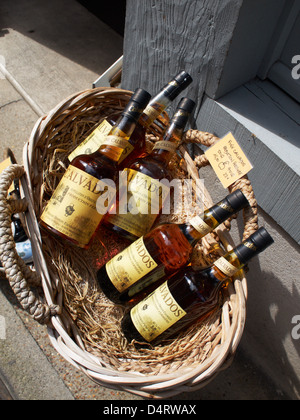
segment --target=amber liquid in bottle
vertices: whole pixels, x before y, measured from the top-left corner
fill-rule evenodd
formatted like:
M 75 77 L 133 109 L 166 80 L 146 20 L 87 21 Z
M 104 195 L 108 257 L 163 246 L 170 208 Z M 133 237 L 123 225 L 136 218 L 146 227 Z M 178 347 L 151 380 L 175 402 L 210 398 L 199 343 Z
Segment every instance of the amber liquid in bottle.
M 70 241 L 80 247 L 87 248 L 91 240 L 103 218 L 104 214 L 100 213 L 96 202 L 102 194 L 108 191 L 109 185 L 98 181 L 105 180 L 117 181 L 118 171 L 118 161 L 134 129 L 139 118 L 150 98 L 149 93 L 141 89 L 137 89 L 116 125 L 111 131 L 107 137 L 105 144 L 101 145 L 99 150 L 89 155 L 80 155 L 73 159 L 41 216 L 40 225 L 52 233 Z M 107 198 L 107 208 L 109 209 L 109 198 Z
M 127 168 L 124 172 L 127 177 L 127 190 L 123 192 L 116 203 L 116 205 L 106 217 L 104 223 L 115 232 L 124 237 L 133 241 L 138 238 L 149 232 L 163 206 L 163 200 L 169 195 L 169 188 L 159 181 L 165 179 L 171 182 L 172 178 L 171 170 L 168 167 L 169 162 L 182 138 L 184 132 L 184 128 L 195 105 L 193 101 L 187 98 L 183 98 L 178 107 L 165 134 L 162 142 L 157 142 L 152 152 L 148 156 L 143 159 L 138 159 Z M 127 206 L 126 210 L 120 211 L 123 207 L 120 203 L 125 198 Z M 130 189 L 131 193 L 125 196 Z
M 163 128 L 167 128 L 167 123 L 163 118 L 162 113 L 178 96 L 185 89 L 192 83 L 192 78 L 187 72 L 181 71 L 162 88 L 159 93 L 152 98 L 140 118 L 134 131 L 129 140 L 130 146 L 131 144 L 130 153 L 124 158 L 120 158 L 119 165 L 121 169 L 127 168 L 137 159 L 143 158 L 147 155 L 146 150 L 146 131 L 153 123 L 156 120 L 160 121 Z M 113 124 L 114 118 L 109 121 Z
M 172 337 L 180 331 L 189 327 L 192 323 L 202 320 L 219 307 L 220 303 L 220 290 L 231 281 L 233 276 L 252 258 L 272 244 L 273 240 L 265 229 L 261 228 L 240 245 L 219 259 L 210 267 L 201 270 L 189 266 L 175 274 L 142 301 L 132 308 L 124 317 L 122 321 L 122 329 L 125 336 L 130 342 L 134 340 L 143 346 L 148 343 L 156 345 Z
M 161 90 L 149 103 L 139 120 L 129 140 L 127 145 L 119 159 L 118 164 L 120 169 L 126 168 L 134 161 L 147 155 L 146 146 L 146 132 L 149 126 L 156 120 L 161 132 L 164 132 L 168 124 L 168 120 L 162 113 L 177 96 L 192 82 L 192 78 L 186 72 L 182 71 L 176 76 L 165 86 Z M 69 159 L 71 161 L 77 156 L 81 154 L 90 154 L 95 151 L 95 147 L 99 149 L 110 129 L 115 126 L 120 116 L 120 112 L 115 112 L 102 121 L 76 149 L 70 154 Z
M 202 216 L 198 216 L 191 219 L 189 223 L 179 224 L 168 223 L 159 225 L 122 252 L 118 254 L 109 262 L 98 271 L 97 276 L 100 287 L 107 297 L 116 303 L 120 303 L 135 299 L 141 300 L 149 291 L 149 288 L 155 288 L 166 278 L 183 267 L 188 264 L 194 247 L 199 240 L 214 229 L 221 223 L 243 208 L 249 205 L 247 200 L 239 189 L 220 202 L 204 212 Z M 124 266 L 124 259 L 120 257 L 127 253 L 138 269 L 136 272 L 131 268 L 129 273 Z M 152 261 L 152 270 L 143 276 L 143 271 L 144 265 L 149 265 L 150 258 Z

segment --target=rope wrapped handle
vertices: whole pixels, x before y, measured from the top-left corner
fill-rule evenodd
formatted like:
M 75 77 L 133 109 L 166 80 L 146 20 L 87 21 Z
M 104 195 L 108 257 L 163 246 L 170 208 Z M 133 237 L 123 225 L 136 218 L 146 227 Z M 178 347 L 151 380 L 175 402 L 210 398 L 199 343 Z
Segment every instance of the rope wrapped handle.
M 33 318 L 41 324 L 46 324 L 50 322 L 51 317 L 60 313 L 60 308 L 55 305 L 47 306 L 37 294 L 29 286 L 39 286 L 41 282 L 37 274 L 28 267 L 17 253 L 15 243 L 12 232 L 11 223 L 11 216 L 16 213 L 26 212 L 27 204 L 24 199 L 17 200 L 7 198 L 8 190 L 14 179 L 18 179 L 24 174 L 24 170 L 23 166 L 13 164 L 4 170 L 0 176 L 0 258 L 7 278 L 17 298 L 23 309 L 27 311 Z
M 256 231 L 258 230 L 258 212 L 257 203 L 252 186 L 247 175 L 239 179 L 229 187 L 229 192 L 231 193 L 239 189 L 243 192 L 249 203 L 249 207 L 243 210 L 244 226 L 243 240 L 245 240 Z M 216 142 L 220 140 L 219 138 L 210 133 L 191 129 L 186 132 L 184 140 L 185 143 L 192 143 L 209 147 L 213 146 Z M 204 154 L 195 157 L 193 164 L 199 169 L 211 165 Z M 230 230 L 230 220 L 223 224 Z

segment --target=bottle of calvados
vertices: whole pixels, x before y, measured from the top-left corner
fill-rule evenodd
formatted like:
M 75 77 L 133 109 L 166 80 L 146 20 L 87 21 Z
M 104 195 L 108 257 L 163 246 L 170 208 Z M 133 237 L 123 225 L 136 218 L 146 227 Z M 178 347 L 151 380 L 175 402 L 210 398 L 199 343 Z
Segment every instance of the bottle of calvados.
M 150 94 L 142 89 L 137 89 L 117 122 L 110 132 L 105 141 L 97 151 L 90 155 L 80 155 L 73 159 L 53 194 L 41 216 L 40 224 L 49 231 L 83 248 L 87 248 L 104 215 L 97 207 L 97 201 L 100 197 L 106 200 L 108 210 L 111 199 L 109 192 L 110 181 L 116 182 L 118 174 L 118 161 L 136 125 L 139 118 L 150 99 Z M 107 195 L 107 198 L 103 197 L 103 193 Z
M 154 121 L 160 117 L 162 113 L 180 94 L 184 90 L 192 83 L 192 78 L 187 72 L 181 71 L 173 78 L 152 98 L 142 114 L 133 133 L 132 134 L 127 145 L 119 159 L 118 163 L 121 169 L 128 167 L 130 163 L 139 158 L 146 156 L 146 142 L 145 144 L 146 131 Z M 111 115 L 98 126 L 72 153 L 69 158 L 70 160 L 79 154 L 86 153 L 86 149 L 90 154 L 92 150 L 97 150 L 104 141 L 106 136 L 115 124 L 118 117 L 115 115 Z
M 143 159 L 139 159 L 132 163 L 129 168 L 125 169 L 122 174 L 126 188 L 119 192 L 119 197 L 116 202 L 116 205 L 111 208 L 110 212 L 105 218 L 105 223 L 111 229 L 120 235 L 133 241 L 149 232 L 160 212 L 170 192 L 169 186 L 161 182 L 161 180 L 172 181 L 172 175 L 168 165 L 180 142 L 184 133 L 184 129 L 195 106 L 195 102 L 188 98 L 182 98 L 178 106 L 167 130 L 161 141 L 157 141 L 151 153 Z
M 147 129 L 152 125 L 154 121 L 162 117 L 163 112 L 193 81 L 192 77 L 185 71 L 181 71 L 162 88 L 150 101 L 138 122 L 137 126 L 132 135 L 130 141 L 131 144 L 130 151 L 126 150 L 126 155 L 122 155 L 121 160 L 119 163 L 122 168 L 126 168 L 135 160 L 146 156 L 146 144 L 145 142 Z
M 129 341 L 135 340 L 140 343 L 149 343 L 156 345 L 166 338 L 170 338 L 196 321 L 203 319 L 220 305 L 220 291 L 232 280 L 232 276 L 242 269 L 249 260 L 264 250 L 274 242 L 272 238 L 264 228 L 261 228 L 240 245 L 219 259 L 209 268 L 198 270 L 190 266 L 175 274 L 153 292 L 131 309 L 124 317 L 122 321 L 122 329 L 124 334 Z
M 245 207 L 249 206 L 249 202 L 241 191 L 237 190 L 229 195 L 217 204 L 206 210 L 200 215 L 193 218 L 188 222 L 181 224 L 167 223 L 159 225 L 144 236 L 140 238 L 113 258 L 97 272 L 97 276 L 100 287 L 107 297 L 115 303 L 123 303 L 131 299 L 142 291 L 146 293 L 149 286 L 153 287 L 164 278 L 169 276 L 188 264 L 194 247 L 199 240 L 223 222 Z

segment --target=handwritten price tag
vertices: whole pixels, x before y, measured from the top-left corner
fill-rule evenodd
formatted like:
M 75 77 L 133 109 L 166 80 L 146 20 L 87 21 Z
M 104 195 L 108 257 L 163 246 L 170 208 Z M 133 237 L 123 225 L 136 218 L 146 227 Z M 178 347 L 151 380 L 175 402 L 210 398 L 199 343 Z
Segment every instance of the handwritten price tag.
M 205 154 L 211 165 L 224 187 L 227 188 L 236 181 L 248 173 L 253 167 L 243 151 L 232 134 L 230 133 L 207 150 Z

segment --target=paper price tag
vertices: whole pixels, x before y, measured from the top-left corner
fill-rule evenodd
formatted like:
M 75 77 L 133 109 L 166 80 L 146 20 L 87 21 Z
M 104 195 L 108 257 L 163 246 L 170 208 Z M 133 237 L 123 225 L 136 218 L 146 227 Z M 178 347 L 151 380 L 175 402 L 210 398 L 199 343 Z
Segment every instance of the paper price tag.
M 207 150 L 205 154 L 216 174 L 225 188 L 227 188 L 236 181 L 248 173 L 253 167 L 243 151 L 234 137 L 231 132 Z

